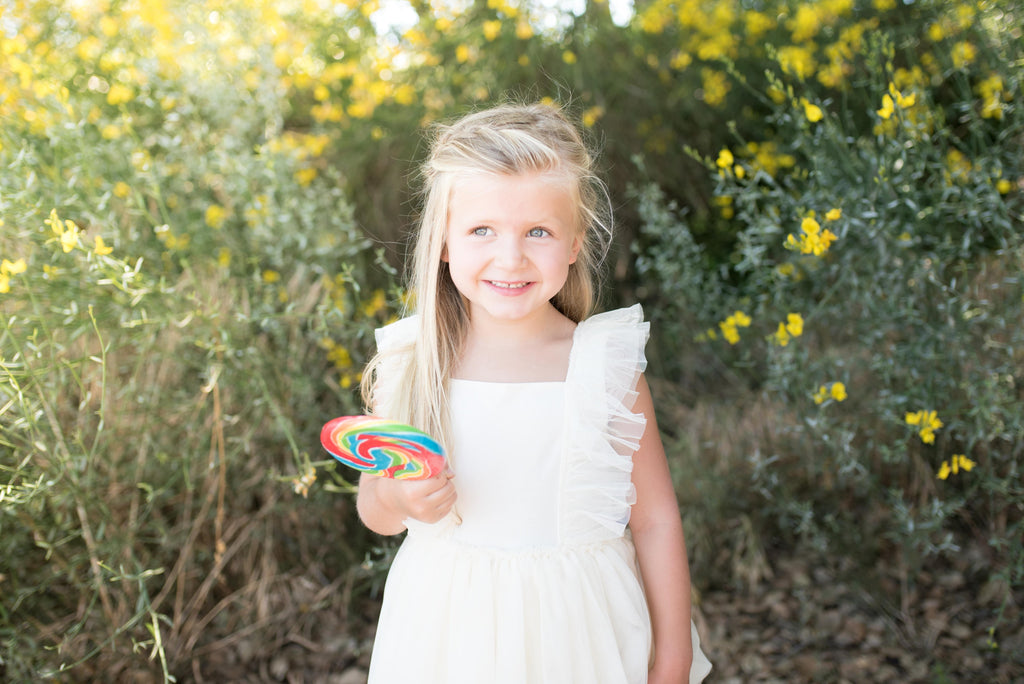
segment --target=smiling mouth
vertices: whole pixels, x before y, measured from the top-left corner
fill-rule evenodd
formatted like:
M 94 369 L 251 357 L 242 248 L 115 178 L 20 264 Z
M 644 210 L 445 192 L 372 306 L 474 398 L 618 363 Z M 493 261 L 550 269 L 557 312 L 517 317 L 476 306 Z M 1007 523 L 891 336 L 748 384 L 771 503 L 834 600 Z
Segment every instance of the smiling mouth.
M 498 288 L 512 290 L 526 288 L 530 283 L 524 281 L 516 282 L 487 281 L 490 284 Z

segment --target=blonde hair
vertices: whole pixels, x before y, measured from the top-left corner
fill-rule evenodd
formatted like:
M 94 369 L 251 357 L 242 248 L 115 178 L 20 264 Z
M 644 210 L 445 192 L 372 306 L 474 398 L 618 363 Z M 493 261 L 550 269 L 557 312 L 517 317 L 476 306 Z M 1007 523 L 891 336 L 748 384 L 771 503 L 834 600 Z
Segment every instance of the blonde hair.
M 592 157 L 579 131 L 557 107 L 543 104 L 501 106 L 467 115 L 450 125 L 437 127 L 427 160 L 422 167 L 424 202 L 412 258 L 410 286 L 415 295 L 415 313 L 419 314 L 419 328 L 411 348 L 380 351 L 369 363 L 363 377 L 363 395 L 368 407 L 388 411 L 390 419 L 408 423 L 430 433 L 448 448 L 450 432 L 447 408 L 448 380 L 457 363 L 469 321 L 467 306 L 455 286 L 442 255 L 446 239 L 450 197 L 459 180 L 477 174 L 508 175 L 547 173 L 570 178 L 578 213 L 577 220 L 582 246 L 563 286 L 551 301 L 560 312 L 576 323 L 589 316 L 595 303 L 598 271 L 610 243 L 612 228 L 610 200 L 604 183 L 594 175 Z M 378 405 L 376 373 L 393 353 L 408 357 L 400 382 L 388 385 L 397 388 L 384 407 Z

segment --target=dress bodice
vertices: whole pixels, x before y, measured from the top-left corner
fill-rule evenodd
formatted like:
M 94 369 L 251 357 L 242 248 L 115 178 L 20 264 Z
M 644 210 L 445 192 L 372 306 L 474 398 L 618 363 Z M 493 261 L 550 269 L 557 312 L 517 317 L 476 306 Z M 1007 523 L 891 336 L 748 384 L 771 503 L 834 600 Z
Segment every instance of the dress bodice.
M 446 535 L 479 545 L 512 548 L 589 543 L 623 536 L 636 495 L 631 479 L 633 457 L 645 427 L 645 417 L 632 411 L 636 385 L 646 363 L 643 351 L 649 328 L 638 305 L 593 316 L 579 323 L 574 332 L 565 382 L 546 383 L 496 383 L 451 379 L 449 391 L 454 443 L 450 446 L 463 530 L 452 530 L 453 516 L 433 526 L 407 521 L 411 531 Z M 395 350 L 390 366 L 382 373 L 385 383 L 402 376 L 400 365 L 419 333 L 418 317 L 407 318 L 377 331 L 381 350 Z M 383 386 L 382 415 L 388 415 L 387 400 L 396 388 Z M 488 543 L 483 529 L 497 530 Z
M 506 549 L 553 546 L 558 544 L 558 494 L 564 442 L 564 383 L 501 383 L 453 380 L 449 390 L 453 421 L 453 441 L 451 459 L 458 496 L 457 510 L 463 522 L 453 532 L 453 538 L 469 544 Z

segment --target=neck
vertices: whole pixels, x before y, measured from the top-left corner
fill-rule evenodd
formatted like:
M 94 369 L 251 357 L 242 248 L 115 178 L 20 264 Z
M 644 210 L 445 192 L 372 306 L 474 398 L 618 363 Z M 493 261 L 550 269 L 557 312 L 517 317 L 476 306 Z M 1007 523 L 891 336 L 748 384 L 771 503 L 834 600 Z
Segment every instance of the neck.
M 471 316 L 469 324 L 469 336 L 499 347 L 514 347 L 529 343 L 543 342 L 554 337 L 563 337 L 565 329 L 574 327 L 571 322 L 550 304 L 529 318 L 509 321 L 491 318 L 485 315 Z
M 486 380 L 503 382 L 560 381 L 565 378 L 576 324 L 551 306 L 547 314 L 528 321 L 497 321 L 489 319 L 472 321 L 453 377 L 474 380 Z

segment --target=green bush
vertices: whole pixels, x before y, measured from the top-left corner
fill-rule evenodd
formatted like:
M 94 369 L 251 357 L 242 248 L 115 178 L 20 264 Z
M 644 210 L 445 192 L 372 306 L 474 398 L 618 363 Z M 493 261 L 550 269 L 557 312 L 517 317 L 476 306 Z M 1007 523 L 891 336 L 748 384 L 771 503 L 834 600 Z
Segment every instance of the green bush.
M 643 241 L 637 244 L 639 277 L 648 281 L 650 308 L 669 320 L 656 347 L 671 371 L 682 376 L 695 358 L 702 369 L 729 368 L 734 386 L 756 388 L 777 411 L 768 416 L 774 436 L 746 452 L 725 455 L 740 467 L 726 474 L 736 486 L 752 489 L 762 536 L 780 535 L 872 566 L 881 558 L 897 558 L 906 588 L 933 557 L 963 549 L 981 529 L 990 546 L 991 573 L 1017 592 L 1024 586 L 1024 557 L 1018 542 L 1024 532 L 1024 490 L 1020 485 L 1024 417 L 1020 410 L 1024 372 L 1024 251 L 1021 208 L 1024 204 L 1024 116 L 1021 74 L 1022 40 L 1011 7 L 995 2 L 943 40 L 947 50 L 931 52 L 908 40 L 900 27 L 876 33 L 851 80 L 862 88 L 837 97 L 779 67 L 769 68 L 763 86 L 755 86 L 737 71 L 738 87 L 764 88 L 765 130 L 770 131 L 775 155 L 789 160 L 771 169 L 759 157 L 761 147 L 734 129 L 736 141 L 702 160 L 716 181 L 716 198 L 738 230 L 731 266 L 725 275 L 706 269 L 683 216 L 645 189 Z M 924 2 L 939 26 L 949 26 L 959 15 Z M 695 341 L 704 349 L 675 356 L 673 348 L 689 349 Z
M 240 61 L 242 34 L 225 34 L 192 4 L 182 3 L 153 18 L 136 6 L 118 15 L 79 5 L 72 13 L 50 3 L 25 3 L 5 19 L 0 165 L 2 169 L 0 308 L 0 679 L 27 682 L 73 667 L 79 679 L 149 668 L 166 679 L 183 670 L 202 647 L 248 629 L 275 630 L 296 618 L 298 607 L 268 615 L 266 598 L 299 569 L 353 578 L 372 542 L 357 523 L 349 500 L 330 493 L 351 490 L 351 476 L 336 472 L 316 447 L 320 424 L 332 416 L 359 411 L 358 370 L 372 346 L 371 332 L 394 315 L 393 275 L 356 224 L 336 170 L 321 164 L 322 138 L 283 127 L 289 108 L 265 44 Z M 229 18 L 242 26 L 258 26 L 257 10 L 237 6 Z M 310 545 L 306 538 L 340 533 L 329 545 Z

